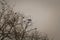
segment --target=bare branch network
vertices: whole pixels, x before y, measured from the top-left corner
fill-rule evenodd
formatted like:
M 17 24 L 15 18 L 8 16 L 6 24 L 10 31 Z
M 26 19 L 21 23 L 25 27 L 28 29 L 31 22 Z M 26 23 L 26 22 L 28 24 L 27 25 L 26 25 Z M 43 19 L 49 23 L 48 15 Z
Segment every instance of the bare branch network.
M 48 40 L 48 39 L 47 35 L 43 36 L 42 37 L 42 33 L 41 35 L 36 29 L 38 28 L 32 28 L 34 29 L 27 30 L 29 26 L 30 27 L 32 23 L 32 20 L 30 18 L 26 18 L 23 14 L 16 12 L 14 12 L 12 8 L 9 6 L 5 0 L 0 0 L 0 3 L 2 7 L 0 10 L 0 40 Z

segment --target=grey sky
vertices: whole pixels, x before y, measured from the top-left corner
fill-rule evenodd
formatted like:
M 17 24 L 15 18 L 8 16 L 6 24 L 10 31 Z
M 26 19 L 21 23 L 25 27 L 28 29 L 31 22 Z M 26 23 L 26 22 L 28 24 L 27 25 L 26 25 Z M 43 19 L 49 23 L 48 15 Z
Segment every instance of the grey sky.
M 14 10 L 15 11 L 19 11 L 17 12 L 22 11 L 25 15 L 29 16 L 30 14 L 33 21 L 34 26 L 33 24 L 33 26 L 38 28 L 41 32 L 45 32 L 48 33 L 51 38 L 54 37 L 55 40 L 60 40 L 60 0 L 6 0 L 11 4 L 9 5 L 14 5 L 15 4 L 14 8 L 13 6 Z

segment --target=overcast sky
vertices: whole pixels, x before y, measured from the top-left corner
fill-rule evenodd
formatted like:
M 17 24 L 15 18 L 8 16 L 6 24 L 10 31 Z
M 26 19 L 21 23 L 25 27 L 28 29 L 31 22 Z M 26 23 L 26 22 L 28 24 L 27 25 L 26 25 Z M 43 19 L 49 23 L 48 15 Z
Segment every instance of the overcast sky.
M 33 27 L 37 27 L 39 30 L 39 31 L 48 33 L 48 34 L 51 38 L 54 37 L 54 40 L 60 40 L 60 0 L 6 0 L 8 1 L 10 5 L 16 5 L 12 8 L 14 8 L 14 12 L 15 11 L 21 12 L 20 11 L 26 15 L 28 16 L 32 16 L 31 17 L 33 21 Z

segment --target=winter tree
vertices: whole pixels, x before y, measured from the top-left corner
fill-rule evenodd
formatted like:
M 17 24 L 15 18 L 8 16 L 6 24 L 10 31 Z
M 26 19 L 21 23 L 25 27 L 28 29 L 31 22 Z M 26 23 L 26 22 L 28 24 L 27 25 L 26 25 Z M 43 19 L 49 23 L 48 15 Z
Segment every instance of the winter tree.
M 47 35 L 43 36 L 42 37 L 42 33 L 41 35 L 37 30 L 37 28 L 29 29 L 28 31 L 28 28 L 32 25 L 32 21 L 31 18 L 26 18 L 23 14 L 16 12 L 13 11 L 13 8 L 10 7 L 10 4 L 9 6 L 5 0 L 0 0 L 0 3 L 2 8 L 0 10 L 0 40 L 48 40 L 48 39 Z

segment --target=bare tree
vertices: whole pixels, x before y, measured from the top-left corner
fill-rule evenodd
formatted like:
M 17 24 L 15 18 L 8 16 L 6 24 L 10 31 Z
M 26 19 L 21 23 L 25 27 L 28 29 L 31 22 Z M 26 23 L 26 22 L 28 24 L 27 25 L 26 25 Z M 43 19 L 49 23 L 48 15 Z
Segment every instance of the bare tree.
M 30 25 L 31 27 L 32 21 L 30 18 L 26 18 L 23 14 L 16 12 L 13 11 L 13 8 L 10 7 L 5 0 L 1 0 L 0 2 L 2 7 L 0 10 L 0 40 L 49 40 L 47 38 L 49 37 L 45 36 L 41 36 L 41 34 L 39 34 L 39 32 L 35 30 L 37 29 L 35 28 L 28 30 L 27 30 Z M 35 31 L 33 31 L 34 29 Z

